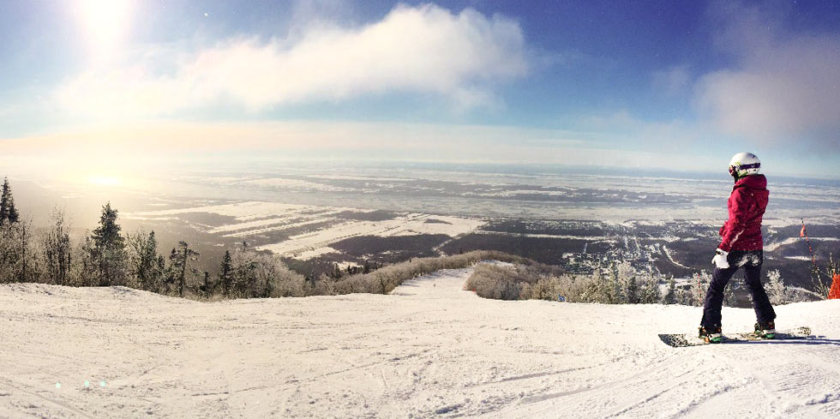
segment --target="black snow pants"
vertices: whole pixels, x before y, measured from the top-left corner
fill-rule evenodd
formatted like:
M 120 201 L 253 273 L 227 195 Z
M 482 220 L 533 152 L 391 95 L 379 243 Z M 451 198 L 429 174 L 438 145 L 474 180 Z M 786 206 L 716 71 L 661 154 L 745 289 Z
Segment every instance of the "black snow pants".
M 763 251 L 731 251 L 727 259 L 730 265 L 728 269 L 715 269 L 714 273 L 705 298 L 704 309 L 701 325 L 708 330 L 713 330 L 721 325 L 721 312 L 724 295 L 724 289 L 729 281 L 739 268 L 743 267 L 745 271 L 745 282 L 751 294 L 757 321 L 763 323 L 768 323 L 777 317 L 761 282 L 761 266 L 763 262 Z

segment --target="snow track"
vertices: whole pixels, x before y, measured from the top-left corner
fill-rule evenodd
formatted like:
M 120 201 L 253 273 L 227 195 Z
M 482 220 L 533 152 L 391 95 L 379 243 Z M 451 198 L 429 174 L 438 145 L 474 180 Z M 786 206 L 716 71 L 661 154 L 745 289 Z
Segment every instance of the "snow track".
M 197 303 L 121 288 L 68 288 L 33 284 L 0 286 L 0 417 L 447 417 L 485 415 L 491 417 L 839 417 L 840 408 L 840 300 L 777 307 L 779 328 L 809 325 L 819 337 L 803 341 L 756 342 L 674 349 L 659 342 L 659 332 L 690 332 L 699 319 L 699 308 L 655 305 L 617 306 L 529 301 L 506 302 L 482 299 L 462 289 L 471 269 L 438 272 L 406 283 L 389 294 Z M 724 309 L 724 332 L 750 330 L 754 318 L 751 310 Z

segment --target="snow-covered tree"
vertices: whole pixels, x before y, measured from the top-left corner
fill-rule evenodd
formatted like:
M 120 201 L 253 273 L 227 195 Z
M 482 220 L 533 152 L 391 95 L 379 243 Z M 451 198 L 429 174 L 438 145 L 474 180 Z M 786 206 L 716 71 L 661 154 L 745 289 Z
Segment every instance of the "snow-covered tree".
M 36 282 L 40 276 L 40 265 L 32 243 L 31 222 L 18 221 L 0 226 L 0 282 Z
M 127 285 L 128 269 L 125 241 L 121 233 L 121 228 L 117 223 L 118 213 L 117 209 L 112 209 L 109 202 L 102 209 L 99 225 L 90 236 L 91 242 L 87 249 L 95 278 L 100 286 Z
M 141 231 L 128 237 L 128 241 L 129 261 L 131 274 L 136 280 L 140 289 L 151 291 L 158 291 L 160 288 L 164 270 L 159 268 L 158 264 L 157 241 L 153 230 L 148 235 Z
M 649 273 L 646 273 L 640 276 L 641 282 L 639 294 L 639 302 L 643 304 L 654 304 L 660 302 L 661 298 L 662 298 L 658 279 Z
M 696 305 L 692 298 L 691 294 L 690 289 L 686 289 L 683 287 L 677 288 L 676 297 L 677 304 L 684 305 Z
M 640 292 L 636 269 L 627 261 L 623 261 L 615 266 L 615 270 L 620 287 L 616 292 L 615 301 L 617 303 L 626 303 L 635 304 L 639 302 Z
M 767 293 L 770 300 L 771 304 L 775 305 L 784 304 L 787 300 L 787 290 L 779 270 L 771 270 L 767 272 L 768 280 L 766 288 Z
M 663 299 L 664 304 L 676 304 L 677 302 L 676 282 L 673 276 L 669 276 L 667 280 L 667 291 Z
M 628 278 L 622 278 L 621 264 L 613 264 L 610 273 L 610 296 L 609 301 L 613 304 L 622 304 L 627 302 L 625 291 L 627 286 L 626 284 Z
M 66 223 L 63 211 L 57 209 L 53 211 L 52 218 L 53 222 L 51 226 L 44 236 L 42 242 L 42 249 L 44 264 L 48 282 L 60 285 L 67 285 L 71 268 L 72 256 L 72 248 L 69 233 L 69 229 Z
M 232 285 L 230 286 L 229 295 L 235 298 L 252 298 L 304 296 L 304 276 L 291 271 L 284 264 L 279 256 L 267 253 L 261 253 L 243 245 L 235 249 L 231 256 Z
M 712 276 L 706 271 L 704 270 L 694 276 L 690 289 L 690 305 L 698 306 L 702 306 Z
M 582 302 L 597 302 L 608 303 L 610 297 L 608 276 L 602 274 L 600 266 L 598 266 L 593 271 L 590 278 L 586 282 L 586 287 L 581 299 Z

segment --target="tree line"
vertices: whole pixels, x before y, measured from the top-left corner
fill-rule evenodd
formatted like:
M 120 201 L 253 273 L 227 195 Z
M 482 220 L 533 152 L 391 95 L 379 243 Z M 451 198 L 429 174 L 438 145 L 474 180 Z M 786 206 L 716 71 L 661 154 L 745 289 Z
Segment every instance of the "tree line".
M 479 251 L 439 258 L 415 258 L 408 261 L 387 266 L 369 261 L 362 266 L 350 266 L 342 270 L 335 264 L 333 270 L 316 277 L 308 277 L 289 269 L 280 257 L 269 252 L 260 252 L 243 242 L 226 251 L 215 273 L 197 270 L 199 253 L 185 241 L 180 241 L 166 256 L 159 253 L 155 231 L 125 234 L 118 222 L 118 211 L 107 202 L 102 208 L 99 221 L 95 229 L 85 234 L 80 243 L 73 243 L 64 213 L 59 210 L 53 211 L 48 228 L 33 234 L 32 222 L 23 220 L 15 207 L 8 181 L 4 181 L 0 223 L 0 283 L 29 282 L 71 286 L 124 286 L 166 295 L 203 299 L 284 297 L 357 293 L 388 293 L 404 281 L 442 269 L 465 268 L 487 258 L 522 263 L 531 263 L 524 259 L 499 252 Z
M 172 296 L 200 298 L 257 298 L 308 295 L 305 276 L 289 270 L 278 256 L 256 251 L 244 242 L 225 252 L 217 272 L 201 272 L 197 269 L 199 253 L 186 242 L 181 240 L 166 256 L 159 253 L 155 232 L 139 231 L 133 234 L 124 234 L 118 222 L 118 211 L 108 203 L 103 206 L 97 227 L 85 235 L 82 241 L 74 245 L 64 213 L 60 210 L 53 210 L 48 228 L 44 231 L 34 232 L 31 221 L 22 219 L 15 205 L 8 179 L 4 179 L 0 201 L 0 283 L 31 282 L 73 286 L 125 286 Z
M 541 299 L 545 300 L 587 303 L 618 304 L 677 304 L 701 307 L 712 276 L 708 271 L 700 271 L 687 281 L 683 280 L 679 285 L 673 276 L 663 278 L 650 272 L 636 269 L 629 262 L 611 262 L 606 266 L 599 266 L 591 275 L 571 274 L 558 271 L 557 267 L 539 264 L 519 264 L 513 265 L 483 264 L 477 266 L 466 284 L 466 288 L 485 298 L 507 300 Z M 765 287 L 772 304 L 776 305 L 819 298 L 817 294 L 788 287 L 784 283 L 778 270 L 769 270 Z M 725 303 L 729 306 L 738 306 L 735 289 L 739 285 L 736 279 L 725 290 Z
M 215 273 L 197 270 L 199 253 L 183 240 L 165 256 L 158 252 L 158 241 L 154 231 L 124 234 L 118 222 L 118 211 L 108 203 L 103 206 L 97 227 L 84 235 L 80 243 L 73 243 L 64 213 L 58 209 L 53 212 L 48 228 L 33 235 L 31 221 L 23 221 L 14 205 L 7 179 L 4 183 L 0 225 L 0 283 L 31 282 L 71 286 L 125 286 L 171 296 L 205 299 L 282 297 L 360 293 L 387 294 L 406 280 L 443 269 L 467 268 L 482 260 L 490 259 L 525 264 L 534 263 L 523 258 L 493 251 L 477 251 L 444 257 L 418 258 L 386 266 L 368 261 L 362 266 L 340 269 L 336 264 L 334 270 L 316 277 L 307 277 L 288 268 L 280 257 L 269 252 L 258 252 L 244 242 L 225 252 Z

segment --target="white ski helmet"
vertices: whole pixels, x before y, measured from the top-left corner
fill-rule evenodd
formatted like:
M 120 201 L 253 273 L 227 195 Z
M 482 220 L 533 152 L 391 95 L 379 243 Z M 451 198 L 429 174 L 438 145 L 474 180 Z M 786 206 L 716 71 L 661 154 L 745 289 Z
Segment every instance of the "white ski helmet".
M 759 173 L 761 163 L 758 157 L 752 153 L 742 152 L 734 155 L 730 161 L 729 166 L 729 172 L 733 177 L 738 178 Z

